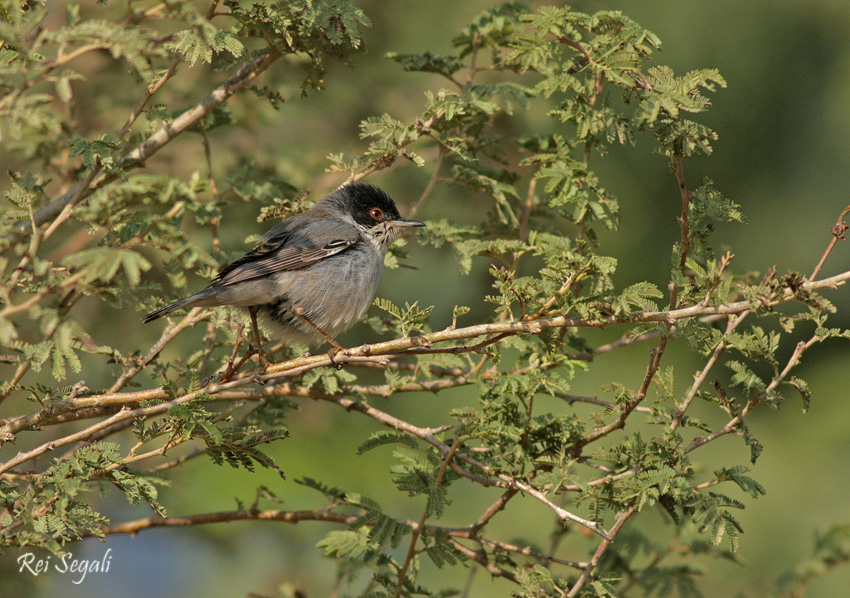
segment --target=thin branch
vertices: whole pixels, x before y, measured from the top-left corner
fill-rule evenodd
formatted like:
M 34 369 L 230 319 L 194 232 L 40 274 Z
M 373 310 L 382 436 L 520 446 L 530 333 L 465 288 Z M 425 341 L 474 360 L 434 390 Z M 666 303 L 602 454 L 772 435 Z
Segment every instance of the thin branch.
M 405 580 L 408 569 L 416 553 L 416 545 L 427 520 L 431 504 L 427 504 L 425 509 L 417 527 L 413 531 L 411 538 L 409 549 L 404 562 L 399 570 L 397 588 L 395 595 L 396 597 L 400 596 L 403 590 Z M 448 452 L 445 456 L 442 462 L 436 478 L 434 484 L 435 489 L 439 488 L 442 483 L 447 467 L 463 442 L 462 438 L 458 435 L 453 442 Z
M 117 170 L 133 166 L 140 166 L 176 137 L 193 126 L 205 116 L 255 79 L 280 57 L 278 50 L 272 50 L 265 54 L 244 63 L 236 74 L 220 85 L 198 103 L 181 114 L 173 121 L 166 124 L 144 142 L 119 160 Z M 115 179 L 117 174 L 100 174 L 88 184 L 80 184 L 36 211 L 34 217 L 35 226 L 40 226 L 56 217 L 70 202 L 77 202 L 90 196 L 94 191 Z M 16 229 L 17 233 L 24 236 L 32 233 L 31 222 L 24 222 Z
M 584 519 L 575 515 L 553 503 L 545 493 L 524 482 L 503 473 L 497 472 L 467 454 L 458 452 L 454 461 L 449 462 L 449 466 L 457 473 L 485 486 L 493 486 L 508 489 L 516 489 L 533 497 L 551 509 L 564 521 L 573 521 L 582 525 L 604 537 L 609 537 L 598 523 Z M 356 401 L 347 397 L 321 397 L 321 399 L 337 404 L 347 410 L 361 413 L 385 425 L 396 429 L 427 442 L 436 448 L 445 456 L 450 454 L 451 447 L 435 437 L 439 429 L 420 428 L 390 415 L 362 401 Z M 482 472 L 486 477 L 482 477 L 467 470 L 457 464 L 458 459 Z
M 688 222 L 689 208 L 691 200 L 691 194 L 687 187 L 684 174 L 683 159 L 681 156 L 676 156 L 671 163 L 672 169 L 677 181 L 679 187 L 681 199 L 681 212 L 679 219 L 681 238 L 679 268 L 680 272 L 684 273 L 687 259 L 690 249 L 689 225 Z M 676 305 L 674 300 L 671 297 L 671 308 L 675 309 Z
M 617 324 L 632 324 L 646 322 L 659 322 L 672 323 L 682 319 L 716 315 L 729 315 L 775 305 L 796 299 L 799 293 L 806 293 L 824 288 L 834 288 L 844 285 L 850 278 L 850 271 L 821 280 L 803 282 L 797 290 L 787 289 L 759 298 L 715 305 L 695 305 L 668 311 L 638 312 L 624 316 L 612 316 L 596 319 L 569 318 L 564 316 L 528 321 L 510 321 L 481 324 L 460 328 L 450 328 L 424 335 L 397 339 L 352 348 L 335 355 L 335 362 L 343 364 L 361 362 L 381 363 L 385 365 L 392 358 L 414 349 L 419 353 L 428 353 L 426 348 L 434 344 L 491 335 L 538 334 L 547 329 L 578 327 L 604 327 Z M 168 399 L 168 392 L 161 387 L 143 391 L 114 393 L 77 398 L 72 401 L 61 401 L 44 410 L 14 418 L 0 428 L 0 442 L 13 439 L 16 432 L 40 425 L 57 414 L 83 409 L 126 405 L 143 401 Z M 326 355 L 300 357 L 289 361 L 273 365 L 262 376 L 244 375 L 225 384 L 212 383 L 182 398 L 189 400 L 201 393 L 213 395 L 258 381 L 266 383 L 282 378 L 294 377 L 312 369 L 331 365 L 330 358 Z M 632 410 L 638 406 L 639 401 L 633 401 L 629 406 Z M 593 439 L 610 432 L 602 429 Z M 430 351 L 437 353 L 445 350 L 437 348 Z M 0 472 L 5 471 L 0 465 Z
M 616 407 L 613 403 L 592 397 L 573 395 L 557 391 L 556 391 L 551 394 L 553 396 L 563 400 L 571 405 L 578 402 L 596 405 L 609 409 L 613 409 Z M 637 406 L 632 410 L 649 414 L 654 413 L 651 408 Z
M 32 459 L 63 446 L 88 438 L 93 434 L 117 423 L 142 417 L 156 415 L 166 412 L 175 405 L 188 403 L 203 394 L 214 394 L 216 389 L 225 390 L 247 383 L 251 379 L 244 378 L 221 384 L 213 384 L 186 394 L 176 399 L 133 410 L 125 406 L 116 414 L 83 430 L 49 442 L 29 451 L 20 453 L 0 466 L 0 473 L 5 473 Z M 604 537 L 608 537 L 606 533 L 598 524 L 575 515 L 553 503 L 543 492 L 506 474 L 495 472 L 490 468 L 469 456 L 458 454 L 459 458 L 483 472 L 487 477 L 482 477 L 468 471 L 454 463 L 449 464 L 453 470 L 483 485 L 517 489 L 535 498 L 550 508 L 564 521 L 573 521 L 582 525 Z M 445 455 L 449 454 L 450 448 L 434 436 L 443 429 L 420 428 L 392 416 L 365 403 L 340 396 L 319 396 L 320 399 L 335 403 L 350 411 L 357 411 L 389 426 L 426 441 Z M 156 390 L 103 396 L 113 397 L 135 393 L 140 400 L 153 400 L 156 396 Z M 108 405 L 112 401 L 101 399 L 99 406 Z M 14 421 L 3 427 L 8 428 Z M 38 421 L 36 413 L 33 418 Z
M 845 234 L 850 227 L 844 222 L 844 218 L 850 211 L 850 206 L 847 206 L 840 214 L 835 225 L 830 228 L 832 238 L 826 249 L 809 277 L 809 280 L 814 280 L 821 270 L 826 260 L 836 244 L 838 240 L 845 240 Z
M 641 385 L 634 397 L 624 405 L 619 408 L 619 415 L 615 421 L 590 433 L 577 442 L 575 450 L 577 452 L 585 446 L 608 435 L 614 431 L 623 428 L 630 414 L 642 403 L 646 396 L 651 383 L 660 366 L 661 359 L 667 344 L 669 336 L 662 336 L 658 345 L 652 352 Z
M 56 319 L 47 333 L 43 336 L 43 342 L 50 341 L 58 329 L 59 325 L 62 320 L 81 297 L 80 295 L 70 291 L 61 302 L 62 306 L 61 313 L 61 317 Z M 6 389 L 0 393 L 0 403 L 6 400 L 13 390 L 16 390 L 18 385 L 24 376 L 30 369 L 32 365 L 32 360 L 28 359 L 20 363 Z M 76 389 L 85 385 L 79 382 L 72 388 Z M 72 393 L 75 398 L 78 393 L 75 389 Z
M 160 338 L 140 360 L 139 358 L 132 367 L 124 371 L 120 377 L 109 389 L 106 393 L 115 393 L 119 391 L 137 374 L 156 358 L 165 347 L 169 343 L 184 330 L 209 317 L 209 311 L 201 308 L 193 308 L 180 322 L 172 326 L 168 326 L 163 332 Z
M 232 511 L 223 511 L 187 516 L 159 517 L 155 516 L 119 524 L 101 527 L 97 532 L 82 533 L 82 537 L 100 536 L 122 534 L 134 535 L 144 530 L 165 527 L 188 527 L 238 521 L 273 521 L 292 524 L 308 521 L 336 523 L 349 526 L 359 519 L 359 514 L 341 514 L 328 508 L 313 510 L 287 511 L 281 510 L 261 510 L 254 508 Z M 474 551 L 457 542 L 456 539 L 470 539 L 499 550 L 512 552 L 574 568 L 585 568 L 588 563 L 565 560 L 524 547 L 472 535 L 468 530 L 435 526 L 429 526 L 409 520 L 401 520 L 412 527 L 414 533 L 420 533 L 426 529 L 444 532 L 450 536 L 450 541 L 463 553 L 492 573 L 485 552 L 477 553 L 478 557 L 473 556 Z M 497 575 L 516 581 L 515 577 L 507 571 L 499 569 Z
M 586 269 L 581 269 L 571 272 L 570 274 L 554 296 L 553 296 L 533 315 L 526 319 L 535 320 L 552 314 L 548 311 L 557 303 L 558 298 L 571 290 L 576 283 L 579 282 L 586 272 Z
M 528 242 L 528 229 L 530 217 L 530 214 L 534 205 L 537 179 L 534 173 L 530 177 L 526 200 L 522 209 L 520 221 L 520 230 L 519 237 L 521 241 Z
M 506 491 L 480 516 L 476 522 L 469 527 L 470 534 L 476 536 L 481 529 L 499 512 L 503 510 L 507 504 L 519 491 L 515 488 L 511 488 Z
M 671 432 L 676 430 L 680 424 L 686 412 L 709 373 L 716 363 L 719 358 L 728 346 L 725 340 L 721 340 L 707 361 L 700 373 L 695 376 L 695 379 L 684 400 L 677 410 L 670 427 Z M 725 334 L 728 337 L 745 318 L 750 313 L 746 311 L 729 318 Z
M 513 552 L 520 554 L 574 568 L 582 569 L 587 566 L 587 562 L 565 560 L 551 555 L 532 550 L 530 547 L 521 547 L 507 543 L 499 542 L 483 538 L 474 538 L 479 542 L 498 549 Z
M 448 152 L 447 148 L 443 145 L 439 145 L 437 158 L 430 178 L 419 198 L 411 207 L 409 213 L 409 218 L 414 218 L 423 204 L 430 195 L 439 180 L 439 173 L 444 159 Z
M 257 510 L 226 511 L 187 516 L 182 516 L 164 518 L 156 516 L 111 526 L 102 527 L 98 532 L 103 535 L 126 534 L 134 535 L 143 530 L 160 527 L 185 527 L 225 522 L 253 520 L 266 521 L 275 521 L 294 524 L 304 521 L 321 521 L 339 523 L 349 525 L 357 519 L 357 515 L 343 515 L 327 510 L 303 511 Z M 84 538 L 95 534 L 83 534 Z
M 9 94 L 0 101 L 0 111 L 5 110 L 16 101 L 22 97 L 25 92 L 44 79 L 48 76 L 55 70 L 84 55 L 91 52 L 107 48 L 104 43 L 92 43 L 83 45 L 68 54 L 63 54 L 61 48 L 57 57 L 52 61 L 43 63 L 44 70 L 38 73 L 30 79 L 26 79 L 16 91 L 14 94 Z
M 94 432 L 124 419 L 128 419 L 127 415 L 135 413 L 126 406 L 119 412 L 107 419 L 76 433 L 68 435 L 60 439 L 48 442 L 29 451 L 23 452 L 19 452 L 16 456 L 0 466 L 0 473 L 5 473 L 26 462 L 62 446 L 86 439 Z
M 121 140 L 127 134 L 143 111 L 149 100 L 176 72 L 177 68 L 182 60 L 182 55 L 181 58 L 174 61 L 159 80 L 146 88 L 142 98 L 141 98 L 116 136 Z
M 764 399 L 761 395 L 757 395 L 748 401 L 738 414 L 733 417 L 721 428 L 706 437 L 696 437 L 685 449 L 686 454 L 720 437 L 735 432 L 746 415 Z M 783 370 L 774 377 L 766 389 L 766 393 L 771 393 L 783 382 L 792 369 L 798 365 L 802 354 L 809 348 L 821 340 L 816 335 L 807 341 L 798 343 Z
M 637 511 L 637 505 L 633 504 L 624 511 L 609 531 L 610 539 L 603 540 L 599 545 L 590 561 L 583 570 L 580 576 L 568 593 L 563 593 L 562 596 L 566 598 L 573 598 L 578 595 L 589 579 L 602 557 L 611 545 L 628 519 Z
M 494 577 L 501 577 L 509 580 L 515 583 L 519 583 L 515 574 L 490 562 L 486 553 L 484 550 L 474 550 L 467 547 L 462 544 L 454 538 L 449 538 L 449 542 L 459 551 L 471 560 L 477 563 L 481 566 Z
M 582 485 L 576 484 L 569 485 L 565 484 L 560 486 L 559 489 L 562 492 L 582 492 L 588 487 L 594 487 L 606 485 L 624 478 L 630 477 L 641 472 L 643 468 L 636 466 L 617 474 L 606 475 L 604 477 L 593 480 Z
M 477 60 L 480 43 L 480 35 L 477 31 L 473 36 L 471 43 L 471 48 L 468 71 L 467 76 L 466 85 L 471 85 L 478 71 L 477 64 Z
M 402 142 L 396 143 L 395 148 L 400 150 L 423 136 L 431 135 L 431 128 L 436 121 L 444 116 L 446 109 L 442 107 L 435 111 L 433 115 L 424 121 L 417 119 L 416 125 L 417 137 L 411 137 Z M 384 161 L 375 161 L 371 162 L 365 166 L 358 172 L 352 172 L 345 182 L 345 184 L 349 184 L 361 181 L 376 171 L 388 168 L 398 162 L 394 160 L 390 162 Z M 437 137 L 432 136 L 435 140 L 442 145 L 442 141 Z

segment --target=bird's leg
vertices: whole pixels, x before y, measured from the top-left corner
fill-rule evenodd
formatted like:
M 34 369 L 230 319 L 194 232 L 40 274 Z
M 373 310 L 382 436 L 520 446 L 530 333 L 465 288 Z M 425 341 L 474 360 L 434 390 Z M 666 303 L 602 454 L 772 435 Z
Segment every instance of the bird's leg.
M 299 307 L 294 307 L 293 312 L 295 315 L 323 337 L 333 347 L 328 353 L 328 355 L 334 368 L 338 370 L 342 369 L 342 364 L 337 363 L 333 358 L 339 353 L 346 350 L 331 336 L 307 318 L 303 313 L 303 309 Z
M 257 314 L 259 307 L 257 306 L 251 306 L 248 308 L 251 319 L 254 336 L 254 345 L 259 357 L 260 370 L 265 370 L 269 365 L 262 347 L 262 343 L 257 321 Z

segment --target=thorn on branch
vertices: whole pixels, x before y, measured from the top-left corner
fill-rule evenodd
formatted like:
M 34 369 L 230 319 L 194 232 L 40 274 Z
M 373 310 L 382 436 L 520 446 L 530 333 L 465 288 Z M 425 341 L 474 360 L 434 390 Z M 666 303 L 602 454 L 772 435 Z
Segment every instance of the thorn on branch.
M 834 236 L 843 241 L 846 240 L 845 234 L 848 229 L 850 229 L 850 226 L 843 222 L 840 222 L 830 227 L 830 231 Z
M 831 226 L 829 230 L 833 237 L 827 247 L 812 273 L 809 277 L 809 280 L 814 280 L 822 268 L 825 262 L 838 240 L 846 240 L 845 234 L 850 227 L 843 220 L 846 215 L 850 212 L 850 206 L 846 206 L 840 214 L 835 225 Z

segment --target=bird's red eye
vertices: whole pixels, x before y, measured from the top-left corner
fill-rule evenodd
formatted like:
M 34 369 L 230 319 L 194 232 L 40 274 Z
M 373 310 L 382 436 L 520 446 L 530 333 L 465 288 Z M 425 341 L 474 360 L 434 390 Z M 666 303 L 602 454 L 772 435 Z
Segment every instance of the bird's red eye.
M 379 208 L 375 207 L 370 210 L 369 214 L 374 220 L 379 222 L 383 219 L 384 215 L 383 211 Z

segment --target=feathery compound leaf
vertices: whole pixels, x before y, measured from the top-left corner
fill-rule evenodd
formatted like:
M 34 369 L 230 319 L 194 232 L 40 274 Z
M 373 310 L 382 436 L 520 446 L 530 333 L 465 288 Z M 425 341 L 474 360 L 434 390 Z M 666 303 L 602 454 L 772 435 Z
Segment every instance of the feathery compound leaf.
M 366 496 L 356 493 L 347 493 L 345 496 L 345 501 L 350 504 L 361 507 L 365 509 L 379 513 L 384 511 L 378 502 Z
M 467 560 L 467 557 L 451 543 L 439 543 L 428 547 L 425 551 L 427 555 L 436 566 L 441 569 L 446 565 L 454 565 Z
M 375 518 L 368 535 L 373 547 L 378 548 L 384 546 L 387 542 L 393 548 L 397 548 L 400 544 L 403 537 L 411 533 L 412 527 L 406 523 L 394 519 L 386 515 L 380 515 Z
M 358 531 L 344 530 L 335 530 L 328 533 L 326 537 L 315 545 L 323 549 L 326 555 L 337 557 L 350 556 L 350 558 L 355 559 L 361 556 L 371 548 L 369 539 L 367 535 Z
M 71 139 L 68 143 L 72 151 L 72 155 L 79 155 L 83 157 L 83 162 L 86 168 L 91 169 L 100 164 L 108 169 L 113 166 L 114 162 L 112 152 L 120 147 L 120 140 L 112 135 L 104 134 L 93 140 L 79 138 Z
M 140 284 L 140 272 L 149 270 L 151 266 L 150 262 L 138 253 L 132 250 L 113 247 L 101 247 L 85 250 L 68 256 L 62 263 L 79 273 L 85 282 L 110 282 L 122 269 L 128 281 L 132 285 Z
M 408 435 L 398 431 L 390 430 L 392 431 L 382 430 L 374 433 L 364 442 L 357 448 L 357 454 L 361 455 L 379 446 L 398 443 L 403 444 L 412 448 L 416 448 L 417 442 Z
M 460 58 L 465 57 L 480 45 L 493 48 L 506 45 L 520 25 L 520 18 L 528 12 L 528 8 L 524 4 L 517 2 L 503 2 L 483 11 L 473 19 L 471 23 L 463 29 L 461 34 L 453 40 L 453 45 L 461 49 Z
M 812 395 L 807 382 L 795 376 L 785 383 L 794 387 L 800 393 L 803 403 L 803 411 L 806 412 L 810 407 Z
M 502 180 L 498 180 L 490 176 L 497 173 L 479 172 L 473 168 L 462 165 L 455 165 L 452 170 L 456 182 L 466 185 L 474 189 L 481 191 L 494 198 L 496 202 L 496 207 L 501 221 L 512 226 L 517 226 L 519 222 L 509 198 L 519 199 L 519 195 L 513 185 L 503 181 L 506 178 L 502 172 Z
M 400 64 L 405 71 L 431 72 L 437 73 L 450 78 L 452 74 L 462 68 L 463 64 L 459 58 L 455 56 L 443 56 L 427 52 L 420 54 L 401 54 L 394 52 L 389 52 L 385 54 L 385 58 L 392 60 Z
M 746 389 L 756 389 L 762 392 L 766 391 L 766 386 L 759 376 L 741 362 L 737 361 L 730 361 L 726 363 L 728 368 L 736 373 L 731 380 L 731 384 L 741 386 Z
M 330 499 L 342 499 L 345 497 L 345 493 L 341 488 L 327 485 L 323 483 L 308 477 L 297 479 L 294 481 L 297 483 L 316 490 L 320 492 Z
M 732 480 L 743 490 L 749 494 L 755 499 L 767 493 L 763 486 L 746 474 L 750 469 L 742 466 L 731 467 L 714 472 L 718 479 L 723 480 Z

